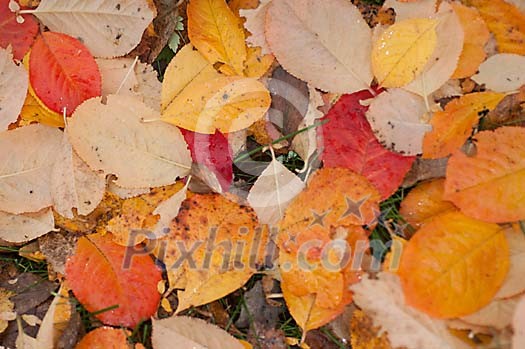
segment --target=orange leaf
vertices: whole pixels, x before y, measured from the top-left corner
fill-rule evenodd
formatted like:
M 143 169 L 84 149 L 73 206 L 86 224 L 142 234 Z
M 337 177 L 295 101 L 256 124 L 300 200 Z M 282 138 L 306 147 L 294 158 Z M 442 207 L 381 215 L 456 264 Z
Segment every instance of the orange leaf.
M 469 77 L 476 73 L 481 63 L 485 60 L 486 56 L 484 48 L 490 37 L 490 33 L 483 19 L 476 8 L 470 8 L 459 3 L 450 3 L 454 10 L 460 21 L 464 31 L 464 41 L 463 50 L 459 59 L 457 68 L 451 78 L 453 79 L 457 79 Z
M 441 214 L 452 211 L 457 211 L 457 208 L 450 202 L 443 200 L 444 188 L 445 179 L 437 179 L 430 181 L 421 183 L 415 188 L 411 190 L 401 203 L 399 212 L 407 222 L 416 228 L 420 228 L 422 226 L 432 218 Z
M 478 221 L 457 212 L 449 212 L 437 217 L 423 226 L 407 244 L 402 256 L 399 272 L 407 304 L 412 306 L 432 316 L 440 318 L 452 318 L 470 314 L 486 306 L 492 299 L 503 283 L 509 268 L 509 248 L 502 228 L 495 224 Z
M 489 29 L 495 36 L 498 46 L 499 53 L 513 53 L 525 55 L 525 15 L 517 8 L 504 0 L 465 0 L 466 5 L 473 6 L 477 8 L 485 21 Z
M 462 212 L 471 217 L 489 222 L 507 222 L 525 219 L 525 157 L 525 129 L 518 127 L 503 127 L 493 131 L 484 131 L 477 134 L 473 139 L 477 149 L 476 155 L 469 157 L 458 150 L 453 154 L 448 163 L 445 187 L 445 199 L 453 202 Z
M 31 51 L 29 61 L 30 83 L 37 95 L 50 110 L 62 114 L 65 107 L 68 116 L 72 114 L 77 106 L 89 98 L 101 95 L 101 77 L 95 60 L 87 48 L 78 40 L 65 34 L 52 32 L 44 32 L 36 40 Z
M 153 315 L 157 308 L 160 300 L 160 295 L 157 290 L 157 284 L 162 279 L 160 270 L 156 267 L 150 256 L 142 254 L 136 254 L 129 258 L 129 265 L 125 265 L 127 249 L 112 242 L 110 235 L 93 234 L 79 239 L 75 253 L 68 261 L 66 265 L 66 277 L 73 292 L 77 298 L 89 312 L 103 311 L 95 316 L 105 324 L 118 326 L 133 327 Z M 113 309 L 107 308 L 119 306 Z
M 238 16 L 239 14 L 239 10 L 244 9 L 253 9 L 257 8 L 259 4 L 259 0 L 232 0 L 228 2 L 228 5 L 233 12 Z
M 444 111 L 435 112 L 430 122 L 433 127 L 432 131 L 425 134 L 423 142 L 423 158 L 427 158 L 434 159 L 447 156 L 460 148 L 472 133 L 472 129 L 478 122 L 479 118 L 482 113 L 494 109 L 504 97 L 504 94 L 489 92 L 482 92 L 465 95 L 447 104 Z
M 220 62 L 229 66 L 239 75 L 243 75 L 244 63 L 247 55 L 244 30 L 240 18 L 233 13 L 224 0 L 191 0 L 187 8 L 188 22 L 188 34 L 191 42 L 210 63 Z
M 131 332 L 123 329 L 119 329 L 108 327 L 99 327 L 85 335 L 79 343 L 75 347 L 75 349 L 106 349 L 110 348 L 115 349 L 126 349 L 131 348 L 126 338 L 131 335 Z

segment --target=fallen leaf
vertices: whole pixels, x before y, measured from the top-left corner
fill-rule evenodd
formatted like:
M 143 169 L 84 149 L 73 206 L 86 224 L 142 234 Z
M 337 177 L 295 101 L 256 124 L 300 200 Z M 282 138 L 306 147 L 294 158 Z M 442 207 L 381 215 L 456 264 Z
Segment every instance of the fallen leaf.
M 414 162 L 412 167 L 405 177 L 400 187 L 407 188 L 412 187 L 420 181 L 428 180 L 433 179 L 445 177 L 448 158 L 442 158 L 433 160 L 425 159 L 418 157 Z
M 446 2 L 442 2 L 435 17 L 439 22 L 435 29 L 437 34 L 437 41 L 436 48 L 423 71 L 410 83 L 402 88 L 425 97 L 426 97 L 438 89 L 448 81 L 456 69 L 461 52 L 463 48 L 464 36 L 463 29 L 457 15 L 455 13 L 450 4 Z
M 437 39 L 436 28 L 439 22 L 435 19 L 419 18 L 397 21 L 397 22 L 382 33 L 378 39 L 374 42 L 371 55 L 372 59 L 372 69 L 379 85 L 383 87 L 401 87 L 413 81 L 423 70 L 435 49 L 437 44 Z
M 139 196 L 140 195 L 149 193 L 152 190 L 149 188 L 129 188 L 121 187 L 114 183 L 114 181 L 110 181 L 107 187 L 107 191 L 117 196 L 121 199 L 127 199 Z
M 403 21 L 408 19 L 421 18 L 429 18 L 434 16 L 436 12 L 437 8 L 436 0 L 422 0 L 406 2 L 407 1 L 393 0 L 386 0 L 383 5 L 383 9 L 391 8 L 394 9 L 396 16 L 396 22 Z
M 488 305 L 474 313 L 460 318 L 462 320 L 472 325 L 491 327 L 498 330 L 502 330 L 511 324 L 514 313 L 520 299 L 520 296 L 507 299 L 493 299 Z
M 513 320 L 513 326 L 514 334 L 512 342 L 512 349 L 518 349 L 522 348 L 525 344 L 525 296 L 523 296 L 521 300 L 516 309 Z
M 480 117 L 490 110 L 493 110 L 504 97 L 504 95 L 499 93 L 485 92 L 466 94 L 458 99 L 454 99 L 445 106 L 445 110 L 434 113 L 430 122 L 432 126 L 432 130 L 424 135 L 423 144 L 423 158 L 435 159 L 448 156 L 456 150 L 460 149 L 473 132 L 473 128 L 478 124 Z
M 104 326 L 95 329 L 86 334 L 77 344 L 74 349 L 82 349 L 113 348 L 117 349 L 118 348 L 126 349 L 131 348 L 135 348 L 135 345 L 130 345 L 128 341 L 128 336 L 130 336 L 131 332 L 125 329 L 113 328 Z
M 14 59 L 21 60 L 28 51 L 32 44 L 39 30 L 38 22 L 34 18 L 33 16 L 25 14 L 20 15 L 23 19 L 23 23 L 19 23 L 17 20 L 17 15 L 9 9 L 10 0 L 0 0 L 0 48 L 6 48 L 11 45 L 13 52 Z
M 490 111 L 483 120 L 482 127 L 483 129 L 488 130 L 495 129 L 501 126 L 507 125 L 520 126 L 525 126 L 525 118 L 523 114 L 525 111 L 525 86 L 520 89 L 518 93 L 507 94 L 496 107 L 496 108 Z
M 518 226 L 507 227 L 504 232 L 509 246 L 510 260 L 510 266 L 509 271 L 505 280 L 495 297 L 497 299 L 503 299 L 513 297 L 525 291 L 525 281 L 523 277 L 525 270 L 525 235 Z
M 53 200 L 53 207 L 58 213 L 67 218 L 71 219 L 74 217 L 72 211 L 74 208 L 79 215 L 87 215 L 93 211 L 101 201 L 104 195 L 106 184 L 106 179 L 90 169 L 88 165 L 80 159 L 73 150 L 66 134 L 64 135 L 51 173 L 51 193 Z
M 402 255 L 398 275 L 400 276 L 407 304 L 436 318 L 450 318 L 468 315 L 489 304 L 503 283 L 509 269 L 509 247 L 502 228 L 495 224 L 482 222 L 468 217 L 458 212 L 449 212 L 438 216 L 418 230 L 406 245 Z
M 134 60 L 131 58 L 117 58 L 109 59 L 97 58 L 96 61 L 98 67 L 101 75 L 101 96 L 104 97 L 111 94 L 123 94 L 134 95 L 135 88 L 138 84 L 137 76 L 134 71 Z
M 252 47 L 260 47 L 262 51 L 260 53 L 264 55 L 272 52 L 266 41 L 265 32 L 265 23 L 267 10 L 271 0 L 261 0 L 258 5 L 255 9 L 241 9 L 238 14 L 246 19 L 244 27 L 252 34 L 246 38 L 246 42 Z
M 482 63 L 477 74 L 472 77 L 473 80 L 479 84 L 484 84 L 486 88 L 498 92 L 510 92 L 518 89 L 523 85 L 525 85 L 525 56 L 514 54 L 503 53 L 492 56 Z
M 13 60 L 13 55 L 11 54 L 10 49 L 4 49 L 0 48 L 0 131 L 7 130 L 10 124 L 16 122 L 23 105 L 28 88 L 29 80 L 28 74 L 24 67 L 16 64 Z M 2 20 L 0 16 L 0 24 Z
M 351 320 L 350 327 L 352 348 L 357 349 L 392 349 L 386 333 L 382 332 L 380 327 L 374 327 L 372 319 L 361 310 L 354 310 Z
M 113 57 L 122 56 L 130 52 L 140 41 L 143 32 L 156 15 L 156 10 L 148 0 L 129 0 L 125 2 L 109 2 L 105 0 L 97 0 L 86 2 L 73 2 L 65 0 L 42 0 L 39 5 L 32 13 L 46 26 L 52 31 L 65 33 L 82 41 L 93 55 L 99 57 Z
M 354 301 L 364 312 L 372 318 L 375 326 L 380 326 L 382 330 L 387 332 L 392 347 L 405 347 L 409 349 L 465 349 L 466 345 L 460 345 L 449 332 L 444 321 L 433 318 L 407 305 L 404 300 L 403 290 L 397 276 L 393 274 L 383 272 L 378 274 L 378 279 L 363 278 L 360 282 L 350 287 L 354 294 Z
M 65 265 L 67 260 L 74 252 L 77 238 L 69 232 L 51 232 L 38 238 L 38 246 L 40 251 L 44 257 L 49 269 L 57 273 L 64 275 L 65 273 Z
M 490 37 L 490 33 L 486 24 L 477 9 L 468 7 L 459 3 L 450 3 L 461 23 L 464 33 L 464 40 L 463 49 L 458 61 L 458 65 L 452 77 L 454 79 L 459 79 L 469 77 L 476 73 L 480 64 L 484 61 L 487 55 L 486 54 L 484 48 Z
M 13 293 L 0 287 L 0 334 L 4 332 L 8 325 L 8 321 L 13 320 L 14 312 L 14 304 L 9 298 L 14 295 Z
M 268 165 L 255 182 L 248 195 L 247 200 L 250 205 L 256 212 L 259 220 L 262 224 L 275 225 L 281 220 L 288 205 L 303 189 L 305 185 L 301 179 L 289 170 L 281 163 L 274 158 Z
M 153 214 L 159 216 L 158 221 L 153 228 L 153 234 L 158 237 L 161 237 L 165 235 L 169 232 L 169 226 L 172 220 L 176 218 L 179 212 L 182 203 L 187 197 L 187 184 L 176 193 L 166 200 L 162 202 L 157 206 L 153 212 Z
M 1 240 L 13 243 L 23 243 L 39 237 L 55 229 L 53 214 L 51 209 L 48 208 L 36 213 L 28 213 L 16 215 L 0 211 L 0 240 Z
M 15 214 L 27 212 L 35 212 L 52 205 L 52 200 L 50 189 L 50 180 L 52 168 L 62 140 L 62 132 L 55 128 L 41 125 L 30 125 L 10 131 L 0 133 L 0 149 L 5 150 L 0 153 L 0 163 L 3 164 L 0 170 L 0 211 L 10 212 Z
M 63 115 L 50 110 L 36 95 L 32 87 L 29 84 L 28 92 L 21 111 L 20 112 L 20 126 L 26 126 L 36 122 L 45 125 L 53 127 L 64 127 L 64 119 Z
M 443 197 L 445 179 L 436 179 L 426 182 L 420 183 L 405 196 L 400 205 L 399 213 L 409 224 L 416 228 L 420 228 L 421 227 L 432 219 L 442 214 L 458 210 L 452 203 L 444 200 Z
M 391 89 L 380 94 L 373 99 L 367 112 L 366 117 L 380 142 L 384 144 L 388 149 L 408 155 L 416 155 L 421 153 L 424 134 L 432 129 L 428 122 L 427 111 L 424 100 L 419 96 L 401 89 Z M 403 104 L 398 102 L 403 100 Z
M 77 108 L 68 125 L 68 137 L 78 155 L 94 170 L 117 175 L 116 184 L 124 187 L 139 188 L 161 186 L 174 183 L 177 177 L 181 177 L 187 174 L 191 166 L 191 160 L 190 153 L 180 131 L 175 127 L 159 121 L 159 114 L 148 107 L 134 97 L 121 95 L 109 95 L 106 104 L 101 104 L 101 98 L 94 98 L 87 101 Z M 155 120 L 150 122 L 142 122 L 147 119 Z
M 172 349 L 175 342 L 180 348 L 211 349 L 240 349 L 245 348 L 240 342 L 225 331 L 218 327 L 198 318 L 183 316 L 175 316 L 159 320 L 152 319 L 152 344 L 154 349 Z
M 350 93 L 368 88 L 373 77 L 370 66 L 371 33 L 370 29 L 355 6 L 345 0 L 329 0 L 320 2 L 313 0 L 287 0 L 285 1 L 273 1 L 268 6 L 266 18 L 266 39 L 275 57 L 284 68 L 293 75 L 307 82 L 313 87 L 326 91 L 341 93 Z
M 379 143 L 366 119 L 365 114 L 368 108 L 359 102 L 373 97 L 368 91 L 361 91 L 353 94 L 342 96 L 339 100 L 330 110 L 321 121 L 329 121 L 321 127 L 322 133 L 319 137 L 320 143 L 317 147 L 322 148 L 321 158 L 326 167 L 346 167 L 366 177 L 381 193 L 381 198 L 385 199 L 396 191 L 415 159 L 414 157 L 406 157 L 388 150 Z
M 51 349 L 56 348 L 59 340 L 62 334 L 65 330 L 73 312 L 73 306 L 70 300 L 68 292 L 69 290 L 65 284 L 62 285 L 56 294 L 46 314 L 42 320 L 36 339 L 41 346 L 41 349 L 47 348 Z
M 192 0 L 187 7 L 188 21 L 188 35 L 192 43 L 207 60 L 212 64 L 219 62 L 226 64 L 239 75 L 243 75 L 244 63 L 247 57 L 244 32 L 241 21 L 230 9 L 224 0 Z
M 238 15 L 241 10 L 250 9 L 255 9 L 259 4 L 259 0 L 230 0 L 229 2 L 228 0 L 228 5 L 233 12 L 237 15 Z
M 101 79 L 97 64 L 90 52 L 79 40 L 64 34 L 51 32 L 43 32 L 36 40 L 30 53 L 29 64 L 30 83 L 36 94 L 48 108 L 60 114 L 65 112 L 69 117 L 83 101 L 101 94 Z
M 241 205 L 218 194 L 195 194 L 183 202 L 178 215 L 171 223 L 168 235 L 158 240 L 156 245 L 159 250 L 157 257 L 163 261 L 167 269 L 171 287 L 185 289 L 178 292 L 178 312 L 193 306 L 197 306 L 208 303 L 225 296 L 242 286 L 254 273 L 264 257 L 262 252 L 266 245 L 266 230 L 259 226 L 255 212 L 247 206 Z M 186 251 L 192 251 L 191 255 L 187 255 Z
M 156 267 L 150 256 L 142 254 L 129 257 L 127 249 L 112 242 L 110 235 L 94 234 L 79 238 L 75 254 L 68 261 L 66 267 L 66 278 L 75 296 L 90 313 L 106 309 L 95 316 L 104 323 L 116 326 L 133 327 L 154 314 L 160 302 L 160 295 L 157 291 L 157 284 L 162 279 L 160 270 Z M 126 263 L 126 255 L 129 258 Z
M 247 47 L 247 56 L 243 73 L 244 76 L 258 79 L 262 77 L 271 67 L 274 61 L 273 55 L 269 54 L 264 55 L 259 47 Z
M 489 29 L 494 35 L 496 39 L 499 53 L 512 53 L 525 55 L 525 14 L 517 8 L 504 0 L 464 0 L 465 5 L 476 7 L 485 21 Z
M 459 151 L 454 152 L 448 163 L 444 198 L 453 202 L 464 213 L 474 218 L 490 222 L 503 222 L 516 221 L 525 218 L 525 208 L 522 204 L 525 199 L 525 192 L 522 188 L 523 182 L 523 168 L 525 164 L 525 149 L 522 145 L 525 134 L 525 129 L 517 127 L 503 127 L 493 131 L 484 131 L 477 134 L 474 138 L 477 150 L 476 154 L 470 157 Z

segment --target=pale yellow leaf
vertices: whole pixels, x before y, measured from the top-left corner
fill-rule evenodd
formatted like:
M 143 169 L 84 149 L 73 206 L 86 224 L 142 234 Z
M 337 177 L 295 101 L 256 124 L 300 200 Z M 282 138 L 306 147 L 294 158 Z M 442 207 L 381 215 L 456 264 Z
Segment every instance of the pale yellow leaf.
M 183 137 L 179 130 L 175 127 L 159 121 L 159 114 L 134 97 L 121 95 L 109 95 L 107 99 L 107 104 L 102 104 L 100 97 L 93 98 L 80 105 L 75 111 L 68 126 L 68 136 L 74 149 L 83 160 L 94 170 L 117 176 L 116 184 L 123 187 L 136 188 L 142 188 L 167 185 L 175 182 L 178 177 L 182 177 L 189 173 L 191 165 L 191 156 Z
M 497 54 L 489 58 L 480 65 L 478 74 L 475 75 L 471 78 L 479 84 L 484 84 L 486 88 L 498 92 L 510 92 L 518 89 L 523 85 L 525 85 L 525 56 L 507 53 L 503 53 L 501 54 Z
M 0 131 L 7 130 L 8 126 L 16 121 L 24 103 L 28 88 L 29 80 L 28 73 L 24 67 L 13 62 L 13 56 L 10 49 L 0 48 Z
M 326 91 L 341 93 L 350 93 L 364 89 L 368 89 L 373 77 L 370 62 L 371 38 L 371 31 L 356 7 L 346 0 L 282 0 L 271 2 L 268 7 L 266 18 L 266 40 L 279 63 L 291 74 L 307 82 L 313 87 Z
M 128 0 L 124 1 L 104 0 L 77 1 L 61 0 L 42 0 L 33 14 L 38 18 L 52 31 L 65 33 L 82 41 L 95 57 L 115 57 L 122 56 L 130 52 L 140 41 L 144 31 L 156 15 L 156 10 L 148 0 Z
M 383 5 L 383 9 L 393 8 L 396 14 L 396 23 L 407 19 L 420 18 L 428 18 L 432 17 L 435 13 L 437 8 L 436 0 L 422 0 L 406 2 L 407 1 L 390 0 L 386 0 Z
M 150 192 L 150 188 L 129 188 L 121 187 L 114 183 L 114 181 L 110 181 L 107 188 L 107 191 L 116 195 L 121 199 L 126 199 L 138 196 L 144 194 L 148 193 Z
M 501 288 L 495 296 L 496 299 L 509 298 L 517 295 L 525 291 L 525 235 L 517 225 L 507 228 L 504 232 L 509 245 L 510 263 L 510 268 L 506 278 Z
M 16 215 L 0 211 L 0 239 L 6 241 L 14 243 L 20 243 L 32 240 L 54 230 L 54 220 L 52 210 L 48 208 L 36 213 L 28 213 Z

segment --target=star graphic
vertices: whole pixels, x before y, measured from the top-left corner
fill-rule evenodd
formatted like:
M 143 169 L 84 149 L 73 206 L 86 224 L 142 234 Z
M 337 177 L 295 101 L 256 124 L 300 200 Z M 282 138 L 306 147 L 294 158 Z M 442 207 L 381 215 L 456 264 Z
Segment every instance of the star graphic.
M 322 213 L 317 213 L 316 211 L 312 210 L 311 211 L 313 216 L 313 220 L 310 224 L 309 227 L 311 227 L 317 225 L 324 227 L 324 220 L 326 216 L 330 213 L 331 209 L 328 210 Z
M 398 224 L 400 223 L 393 222 L 394 232 L 397 236 L 402 236 L 400 237 L 406 238 L 405 230 L 409 225 L 408 223 Z
M 347 206 L 347 209 L 340 218 L 340 220 L 350 216 L 352 215 L 362 221 L 363 217 L 361 212 L 361 208 L 363 204 L 369 197 L 370 196 L 367 196 L 357 201 L 355 201 L 352 199 L 346 196 L 345 198 Z

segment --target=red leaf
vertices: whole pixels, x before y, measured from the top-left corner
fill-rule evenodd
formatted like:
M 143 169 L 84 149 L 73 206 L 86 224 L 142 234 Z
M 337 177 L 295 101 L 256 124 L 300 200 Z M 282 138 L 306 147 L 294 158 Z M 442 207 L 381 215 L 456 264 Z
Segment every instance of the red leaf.
M 400 155 L 384 148 L 376 138 L 365 116 L 368 107 L 361 105 L 359 101 L 373 98 L 369 91 L 361 91 L 347 95 L 343 95 L 322 120 L 329 120 L 322 127 L 322 138 L 319 136 L 320 148 L 324 148 L 321 157 L 326 167 L 346 167 L 366 177 L 379 191 L 383 199 L 387 198 L 398 188 L 406 174 L 410 169 L 415 158 Z
M 194 162 L 204 165 L 214 173 L 219 181 L 223 190 L 227 191 L 231 184 L 233 178 L 232 159 L 232 152 L 227 139 L 223 134 L 218 131 L 214 134 L 202 134 L 182 129 L 180 129 L 190 149 L 191 155 Z
M 31 51 L 29 65 L 30 79 L 31 85 L 40 99 L 50 109 L 61 114 L 63 109 L 66 108 L 67 116 L 71 115 L 77 106 L 87 99 L 101 95 L 101 76 L 94 58 L 85 46 L 78 40 L 65 34 L 52 32 L 44 32 L 37 39 Z
M 66 275 L 68 282 L 76 297 L 85 307 L 89 312 L 94 312 L 118 305 L 118 308 L 100 312 L 96 317 L 104 323 L 109 325 L 131 327 L 152 316 L 157 309 L 161 297 L 157 289 L 157 285 L 162 278 L 160 271 L 148 255 L 135 255 L 130 259 L 129 266 L 125 265 L 127 248 L 113 242 L 110 235 L 93 234 L 79 239 L 75 253 L 68 261 L 66 265 Z
M 21 60 L 30 48 L 38 32 L 39 28 L 38 24 L 32 15 L 22 15 L 24 22 L 20 24 L 16 20 L 16 16 L 8 7 L 10 0 L 0 0 L 0 47 L 6 48 L 8 45 L 12 45 L 14 58 L 18 60 Z

